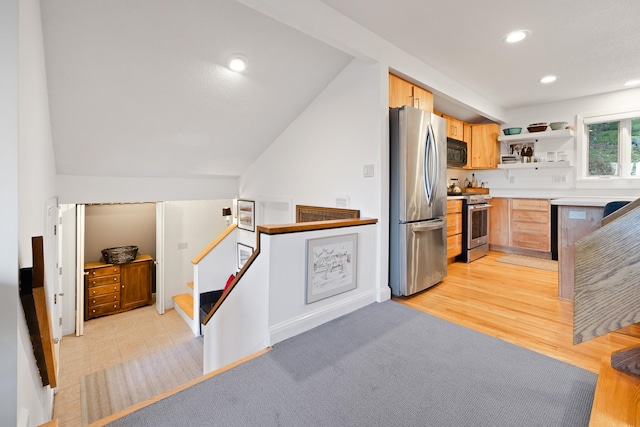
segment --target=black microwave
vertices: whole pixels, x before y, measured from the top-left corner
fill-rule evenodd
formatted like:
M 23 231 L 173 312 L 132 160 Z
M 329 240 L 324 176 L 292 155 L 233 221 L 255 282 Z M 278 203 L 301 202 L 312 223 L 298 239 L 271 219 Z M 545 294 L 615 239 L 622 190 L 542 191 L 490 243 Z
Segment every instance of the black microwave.
M 463 141 L 458 140 L 451 138 L 447 138 L 447 166 L 450 167 L 459 167 L 459 168 L 467 166 L 467 143 Z

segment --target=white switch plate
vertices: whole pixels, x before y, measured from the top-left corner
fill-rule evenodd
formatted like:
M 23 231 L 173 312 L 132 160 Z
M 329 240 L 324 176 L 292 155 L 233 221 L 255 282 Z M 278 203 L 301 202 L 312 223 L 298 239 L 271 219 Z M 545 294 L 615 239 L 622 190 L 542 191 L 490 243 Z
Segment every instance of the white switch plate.
M 366 177 L 373 177 L 374 175 L 374 165 L 372 164 L 368 164 L 363 166 L 363 176 Z
M 586 211 L 576 210 L 570 210 L 569 213 L 569 218 L 572 219 L 578 219 L 585 220 L 586 218 Z
M 178 249 L 187 249 L 188 247 L 188 243 L 186 242 L 181 242 L 183 243 L 178 243 Z

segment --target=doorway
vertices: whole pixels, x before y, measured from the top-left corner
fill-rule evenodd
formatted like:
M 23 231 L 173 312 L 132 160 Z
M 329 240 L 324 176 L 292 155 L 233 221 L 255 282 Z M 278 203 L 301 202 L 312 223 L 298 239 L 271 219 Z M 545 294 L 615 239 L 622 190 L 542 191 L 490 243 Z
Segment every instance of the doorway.
M 83 287 L 75 284 L 84 284 L 83 267 L 85 262 L 100 261 L 102 248 L 124 245 L 135 245 L 139 247 L 139 254 L 149 254 L 156 261 L 155 288 L 156 311 L 161 314 L 173 307 L 172 296 L 189 291 L 186 283 L 193 280 L 193 266 L 190 261 L 226 228 L 225 218 L 222 214 L 222 208 L 232 206 L 232 199 L 219 200 L 130 203 L 108 203 L 85 205 L 61 205 L 61 213 L 63 225 L 62 244 L 63 282 L 67 296 L 63 314 L 63 335 L 83 335 L 83 322 L 76 323 L 76 312 L 82 313 Z

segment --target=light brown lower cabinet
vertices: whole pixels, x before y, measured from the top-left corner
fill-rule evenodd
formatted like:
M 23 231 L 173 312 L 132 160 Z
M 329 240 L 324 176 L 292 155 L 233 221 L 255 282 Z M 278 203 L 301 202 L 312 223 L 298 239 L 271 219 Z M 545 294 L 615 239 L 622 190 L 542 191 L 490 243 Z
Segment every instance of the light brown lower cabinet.
M 546 199 L 512 199 L 511 206 L 511 246 L 516 247 L 541 251 L 550 252 L 551 229 L 550 224 L 550 202 Z
M 521 252 L 529 254 L 543 253 L 548 254 L 551 250 L 550 200 L 544 199 L 496 198 L 491 198 L 491 206 L 489 243 L 494 250 L 509 252 Z
M 447 221 L 447 258 L 450 259 L 454 258 L 462 253 L 462 200 L 447 200 L 447 213 L 446 217 Z
M 492 198 L 490 202 L 491 206 L 490 211 L 489 238 L 489 244 L 495 246 L 502 247 L 506 247 L 510 246 L 510 198 Z
M 152 277 L 153 259 L 148 255 L 140 255 L 132 262 L 118 265 L 95 262 L 85 264 L 86 277 L 85 282 L 85 320 L 105 315 L 113 314 L 151 304 L 152 298 Z

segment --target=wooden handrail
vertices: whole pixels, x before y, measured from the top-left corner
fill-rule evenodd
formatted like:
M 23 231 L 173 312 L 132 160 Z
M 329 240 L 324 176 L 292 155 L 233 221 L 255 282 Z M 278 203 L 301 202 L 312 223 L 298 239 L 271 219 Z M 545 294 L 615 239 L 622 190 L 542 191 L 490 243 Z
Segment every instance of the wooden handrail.
M 270 235 L 290 233 L 308 231 L 326 229 L 347 227 L 373 224 L 377 223 L 377 219 L 341 219 L 337 220 L 314 221 L 290 224 L 262 225 L 258 226 L 258 231 Z
M 256 247 L 253 253 L 236 276 L 232 282 L 223 293 L 214 306 L 202 322 L 205 326 L 227 297 L 233 290 L 239 281 L 260 253 L 260 233 L 272 235 L 308 231 L 326 229 L 330 229 L 374 224 L 377 223 L 377 219 L 344 219 L 342 220 L 330 220 L 290 224 L 268 225 L 261 225 L 257 227 L 256 240 Z
M 231 224 L 214 240 L 206 247 L 196 256 L 191 260 L 192 264 L 197 265 L 202 259 L 231 233 L 237 226 L 236 224 Z

